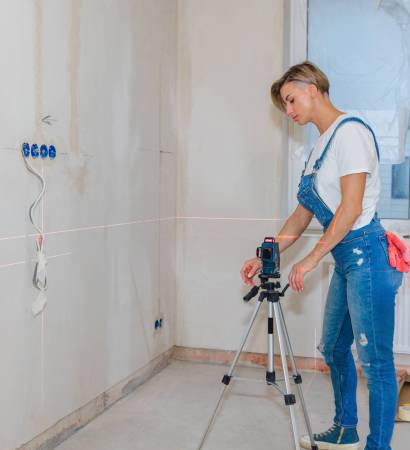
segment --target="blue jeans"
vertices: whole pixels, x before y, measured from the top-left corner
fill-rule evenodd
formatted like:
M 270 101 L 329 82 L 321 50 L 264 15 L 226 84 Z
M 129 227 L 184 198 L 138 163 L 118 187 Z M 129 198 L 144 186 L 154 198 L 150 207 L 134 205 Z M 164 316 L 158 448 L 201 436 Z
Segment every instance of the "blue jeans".
M 383 227 L 377 222 L 351 232 L 331 251 L 336 263 L 328 294 L 324 317 L 322 340 L 319 347 L 329 368 L 334 392 L 336 411 L 334 422 L 345 427 L 356 427 L 358 419 L 356 401 L 357 374 L 350 346 L 355 340 L 362 371 L 367 380 L 369 395 L 369 405 L 370 431 L 365 450 L 391 450 L 390 442 L 393 431 L 397 402 L 397 387 L 393 356 L 393 346 L 395 295 L 402 282 L 402 274 L 388 264 L 387 241 Z

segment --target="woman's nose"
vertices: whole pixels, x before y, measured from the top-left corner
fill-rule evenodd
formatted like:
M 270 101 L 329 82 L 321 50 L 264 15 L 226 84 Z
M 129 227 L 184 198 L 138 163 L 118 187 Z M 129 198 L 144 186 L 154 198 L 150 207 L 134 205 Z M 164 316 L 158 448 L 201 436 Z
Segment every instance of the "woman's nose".
M 289 104 L 286 106 L 286 114 L 289 116 L 292 114 L 293 110 Z

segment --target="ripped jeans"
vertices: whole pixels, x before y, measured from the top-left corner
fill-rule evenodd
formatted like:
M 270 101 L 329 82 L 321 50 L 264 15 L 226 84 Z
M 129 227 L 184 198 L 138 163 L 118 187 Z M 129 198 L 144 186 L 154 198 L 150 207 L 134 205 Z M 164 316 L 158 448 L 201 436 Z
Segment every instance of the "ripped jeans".
M 330 284 L 324 316 L 322 340 L 319 347 L 329 368 L 334 392 L 336 410 L 334 422 L 345 427 L 356 427 L 358 421 L 356 399 L 357 375 L 351 348 L 354 339 L 355 340 L 362 372 L 367 379 L 369 394 L 369 407 L 370 431 L 365 450 L 391 450 L 390 442 L 393 431 L 397 400 L 397 386 L 393 355 L 394 314 L 395 310 L 395 295 L 402 282 L 402 274 L 388 264 L 387 243 L 384 230 L 378 223 L 352 231 L 331 251 L 335 261 L 335 270 Z

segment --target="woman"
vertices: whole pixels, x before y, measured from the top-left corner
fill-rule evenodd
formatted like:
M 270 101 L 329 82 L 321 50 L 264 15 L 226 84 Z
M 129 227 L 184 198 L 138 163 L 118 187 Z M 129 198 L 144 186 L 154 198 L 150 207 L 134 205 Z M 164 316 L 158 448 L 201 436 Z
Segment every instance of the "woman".
M 359 449 L 359 439 L 356 429 L 358 419 L 356 401 L 357 374 L 350 346 L 355 339 L 362 371 L 368 380 L 370 433 L 364 450 L 388 450 L 394 426 L 397 398 L 397 387 L 393 356 L 394 310 L 396 293 L 402 281 L 402 274 L 389 265 L 387 239 L 376 213 L 376 206 L 380 191 L 378 146 L 372 129 L 362 121 L 337 109 L 330 101 L 328 79 L 320 69 L 307 61 L 289 69 L 271 88 L 272 100 L 277 107 L 300 125 L 313 123 L 320 133 L 302 175 L 297 196 L 299 204 L 277 235 L 281 253 L 296 241 L 315 216 L 323 226 L 324 234 L 311 252 L 292 267 L 288 282 L 295 291 L 303 292 L 305 275 L 316 268 L 320 260 L 330 251 L 335 259 L 335 270 L 330 284 L 324 316 L 322 341 L 318 347 L 329 367 L 335 400 L 335 414 L 332 426 L 326 431 L 313 435 L 320 449 Z M 242 281 L 253 286 L 253 278 L 260 270 L 261 263 L 258 257 L 245 262 L 241 271 Z M 302 447 L 311 449 L 309 438 L 301 438 Z

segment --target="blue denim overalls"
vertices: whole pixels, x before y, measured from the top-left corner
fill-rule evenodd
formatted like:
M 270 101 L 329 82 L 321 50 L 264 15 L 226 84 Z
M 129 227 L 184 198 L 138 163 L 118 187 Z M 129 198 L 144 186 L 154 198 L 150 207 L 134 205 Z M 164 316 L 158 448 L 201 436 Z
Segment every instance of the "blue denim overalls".
M 356 388 L 357 384 L 357 374 L 350 346 L 355 341 L 362 370 L 368 381 L 369 397 L 369 421 L 370 433 L 367 439 L 365 450 L 391 450 L 390 443 L 395 420 L 397 397 L 397 387 L 393 356 L 393 345 L 395 296 L 402 280 L 402 274 L 389 265 L 385 232 L 376 214 L 368 225 L 349 232 L 331 251 L 335 261 L 335 269 L 330 285 L 324 314 L 322 338 L 319 348 L 329 368 L 335 397 L 335 413 L 334 422 L 347 428 L 357 426 Z M 305 175 L 303 171 L 297 197 L 300 204 L 313 213 L 326 231 L 334 215 L 318 194 L 315 185 L 316 172 L 320 169 L 338 129 L 348 122 L 357 122 L 363 125 L 372 133 L 378 158 L 379 150 L 375 136 L 371 128 L 360 119 L 355 117 L 349 117 L 340 121 L 326 145 L 321 155 L 314 164 L 312 174 Z

